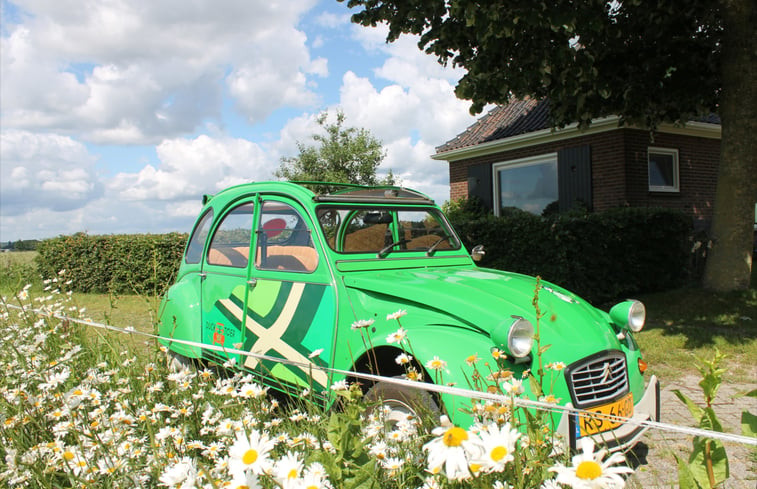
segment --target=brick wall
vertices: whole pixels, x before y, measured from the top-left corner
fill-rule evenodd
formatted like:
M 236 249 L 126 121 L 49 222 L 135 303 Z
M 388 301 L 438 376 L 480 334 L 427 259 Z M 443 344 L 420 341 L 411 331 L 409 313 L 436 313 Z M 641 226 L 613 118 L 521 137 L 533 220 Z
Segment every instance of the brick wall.
M 680 209 L 702 224 L 707 225 L 711 218 L 716 185 L 720 146 L 720 140 L 669 134 L 655 134 L 653 142 L 647 130 L 622 129 L 553 142 L 537 146 L 517 149 L 449 163 L 450 189 L 450 199 L 467 198 L 467 185 L 468 167 L 484 163 L 495 163 L 555 152 L 562 148 L 586 145 L 591 146 L 592 174 L 592 196 L 594 209 L 598 211 L 621 206 L 663 207 Z M 679 171 L 680 193 L 650 192 L 648 188 L 647 159 L 647 150 L 649 146 L 677 149 L 679 153 Z
M 625 152 L 627 161 L 628 203 L 632 206 L 665 207 L 678 209 L 692 216 L 698 225 L 708 226 L 711 220 L 716 188 L 717 176 L 720 148 L 720 140 L 668 134 L 656 134 L 652 142 L 647 131 L 627 130 Z M 649 146 L 664 148 L 677 149 L 679 158 L 679 193 L 659 192 L 649 192 L 648 187 L 647 162 L 647 150 Z

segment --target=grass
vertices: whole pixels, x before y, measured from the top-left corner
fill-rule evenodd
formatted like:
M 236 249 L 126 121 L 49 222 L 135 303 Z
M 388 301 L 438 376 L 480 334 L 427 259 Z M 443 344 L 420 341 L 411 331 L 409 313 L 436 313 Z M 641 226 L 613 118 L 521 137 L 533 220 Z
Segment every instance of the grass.
M 757 356 L 757 289 L 753 288 L 746 291 L 718 294 L 695 288 L 684 288 L 640 297 L 647 307 L 648 316 L 646 328 L 636 336 L 652 372 L 663 378 L 676 379 L 687 373 L 696 373 L 695 359 L 710 358 L 716 348 L 728 356 L 729 369 L 726 375 L 726 380 L 738 382 L 755 382 L 754 361 Z

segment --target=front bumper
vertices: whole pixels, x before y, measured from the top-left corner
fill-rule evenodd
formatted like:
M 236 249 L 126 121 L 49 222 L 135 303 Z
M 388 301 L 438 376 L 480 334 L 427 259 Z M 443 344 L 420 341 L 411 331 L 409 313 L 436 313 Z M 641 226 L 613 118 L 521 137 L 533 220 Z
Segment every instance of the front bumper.
M 642 397 L 634 406 L 634 413 L 630 421 L 612 430 L 591 435 L 592 439 L 599 445 L 605 446 L 612 451 L 626 451 L 635 445 L 648 427 L 638 424 L 645 421 L 660 421 L 660 385 L 656 376 L 652 376 Z M 563 440 L 568 440 L 572 452 L 576 449 L 577 441 L 580 437 L 580 433 L 577 413 L 566 413 L 562 418 L 557 428 L 557 432 Z M 565 406 L 572 408 L 573 404 L 569 403 Z

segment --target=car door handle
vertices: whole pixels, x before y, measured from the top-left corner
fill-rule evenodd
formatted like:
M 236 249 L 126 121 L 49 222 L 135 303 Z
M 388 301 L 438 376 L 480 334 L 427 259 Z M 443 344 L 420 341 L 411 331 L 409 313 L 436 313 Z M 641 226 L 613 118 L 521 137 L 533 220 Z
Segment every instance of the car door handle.
M 247 281 L 247 282 L 250 288 L 254 288 L 255 287 L 257 283 L 257 279 L 253 278 L 252 278 Z

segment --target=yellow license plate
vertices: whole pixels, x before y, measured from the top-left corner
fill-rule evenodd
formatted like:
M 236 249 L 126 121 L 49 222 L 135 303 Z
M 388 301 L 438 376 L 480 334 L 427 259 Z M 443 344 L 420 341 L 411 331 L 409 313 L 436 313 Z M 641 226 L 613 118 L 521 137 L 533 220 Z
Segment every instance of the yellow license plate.
M 591 413 L 597 413 L 601 416 L 592 416 L 592 414 L 580 414 L 578 420 L 580 427 L 580 436 L 586 436 L 614 429 L 624 423 L 620 421 L 602 415 L 617 416 L 617 417 L 630 418 L 633 414 L 634 406 L 632 393 L 628 393 L 626 396 L 612 403 L 587 409 L 585 410 Z

